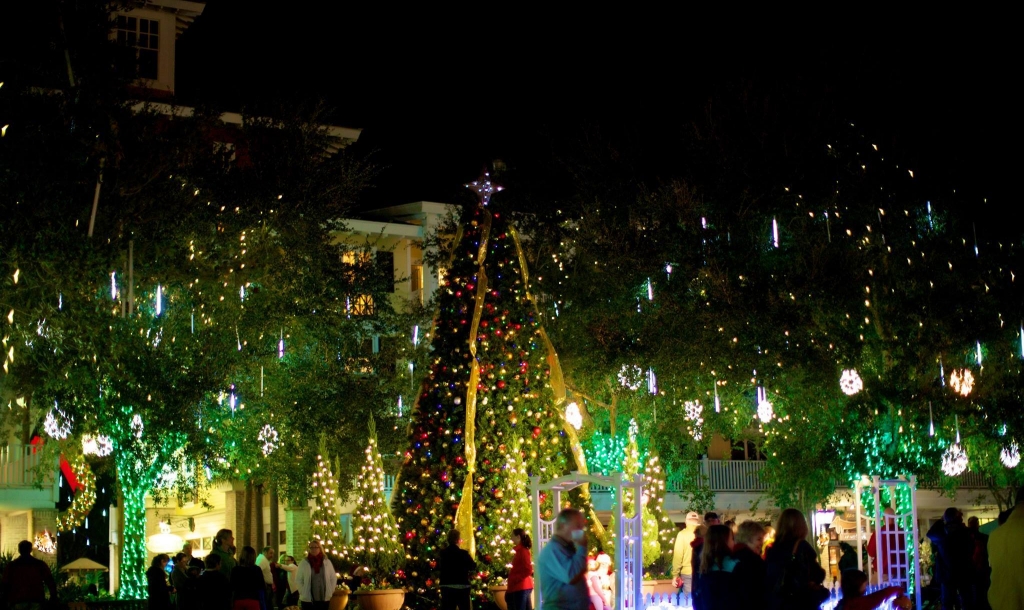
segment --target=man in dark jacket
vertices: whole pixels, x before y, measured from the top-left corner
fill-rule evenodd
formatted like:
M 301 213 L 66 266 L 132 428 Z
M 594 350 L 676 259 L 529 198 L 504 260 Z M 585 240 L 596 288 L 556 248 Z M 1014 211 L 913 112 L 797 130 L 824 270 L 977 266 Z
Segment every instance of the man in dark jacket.
M 20 604 L 24 604 L 29 608 L 33 604 L 45 604 L 44 584 L 49 591 L 51 600 L 56 603 L 57 597 L 57 587 L 49 566 L 41 560 L 32 557 L 32 543 L 24 539 L 18 545 L 19 557 L 9 562 L 4 571 L 3 582 L 7 600 L 11 607 L 16 607 Z
M 452 529 L 447 536 L 448 547 L 439 552 L 441 599 L 441 610 L 448 610 L 471 610 L 470 601 L 470 574 L 476 569 L 476 565 L 469 552 L 459 547 L 461 536 L 458 530 Z
M 762 525 L 754 521 L 745 521 L 739 525 L 735 537 L 733 556 L 738 562 L 733 569 L 733 582 L 735 586 L 737 597 L 737 608 L 750 609 L 756 609 L 763 608 L 766 603 L 766 565 L 759 552 L 763 545 L 765 534 L 765 529 Z
M 219 555 L 211 553 L 206 558 L 206 569 L 198 579 L 198 596 L 202 610 L 230 610 L 232 600 L 230 583 L 227 577 L 222 571 L 222 561 Z
M 941 588 L 942 606 L 943 610 L 952 610 L 956 608 L 971 610 L 975 608 L 973 555 L 974 549 L 974 541 L 969 531 L 964 525 L 962 514 L 958 509 L 951 507 L 944 512 L 942 520 L 934 524 L 927 533 L 935 551 L 934 575 Z

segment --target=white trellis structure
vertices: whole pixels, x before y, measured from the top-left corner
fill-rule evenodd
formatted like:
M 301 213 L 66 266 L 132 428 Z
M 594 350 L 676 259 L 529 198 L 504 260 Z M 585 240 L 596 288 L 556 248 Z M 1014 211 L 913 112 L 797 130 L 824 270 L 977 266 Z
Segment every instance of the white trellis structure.
M 910 595 L 910 579 L 913 572 L 913 592 L 917 610 L 922 609 L 921 590 L 921 568 L 919 547 L 920 527 L 918 522 L 916 493 L 917 489 L 916 476 L 882 481 L 878 475 L 867 481 L 863 479 L 856 482 L 854 498 L 855 505 L 858 567 L 869 575 L 869 582 L 876 582 L 880 585 L 899 586 Z M 894 512 L 897 493 L 900 487 L 909 488 L 910 512 L 884 515 L 880 493 L 883 486 L 889 488 Z M 867 543 L 863 538 L 862 518 L 866 526 L 873 519 L 875 525 L 875 552 L 877 571 L 863 565 L 862 549 Z M 874 500 L 874 515 L 862 514 L 861 495 L 865 488 L 870 489 Z M 886 550 L 883 554 L 883 545 Z
M 539 476 L 531 477 L 532 529 L 537 541 L 537 550 L 542 549 L 554 533 L 555 519 L 545 520 L 540 518 L 540 494 L 545 491 L 552 495 L 555 516 L 563 507 L 562 494 L 585 484 L 595 484 L 611 488 L 614 492 L 618 507 L 615 567 L 615 600 L 613 610 L 641 610 L 643 569 L 642 560 L 642 497 L 643 477 L 638 474 L 631 480 L 620 472 L 614 472 L 607 476 L 574 472 L 541 484 Z M 633 490 L 637 515 L 627 519 L 622 513 L 622 493 L 629 488 Z M 541 590 L 539 584 L 534 589 L 534 608 L 542 608 Z

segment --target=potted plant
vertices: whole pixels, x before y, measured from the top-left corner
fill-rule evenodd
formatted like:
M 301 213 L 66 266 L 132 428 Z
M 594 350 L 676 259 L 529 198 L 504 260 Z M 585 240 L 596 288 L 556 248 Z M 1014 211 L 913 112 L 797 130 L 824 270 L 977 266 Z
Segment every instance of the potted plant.
M 345 610 L 348 604 L 349 596 L 351 591 L 347 584 L 341 582 L 336 588 L 329 603 L 328 610 Z
M 405 590 L 401 583 L 406 579 L 402 568 L 405 562 L 405 551 L 399 537 L 397 526 L 384 496 L 384 468 L 377 446 L 375 423 L 371 416 L 369 423 L 369 443 L 365 452 L 366 458 L 358 479 L 358 495 L 357 508 L 353 515 L 353 544 L 351 556 L 360 567 L 353 574 L 360 579 L 360 585 L 354 593 L 362 610 L 400 610 L 404 604 Z
M 500 610 L 507 610 L 507 605 L 505 597 L 507 589 L 507 579 L 502 577 L 496 576 L 489 581 L 488 590 L 492 599 L 492 600 L 499 609 Z

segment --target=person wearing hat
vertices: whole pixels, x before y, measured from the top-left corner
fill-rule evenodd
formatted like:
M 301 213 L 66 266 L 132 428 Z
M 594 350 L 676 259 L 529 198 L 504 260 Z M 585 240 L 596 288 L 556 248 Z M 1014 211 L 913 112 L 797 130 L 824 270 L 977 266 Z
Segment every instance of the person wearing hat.
M 685 517 L 684 529 L 677 534 L 674 545 L 672 567 L 672 572 L 675 583 L 681 593 L 693 594 L 692 577 L 693 573 L 692 562 L 692 544 L 696 536 L 696 528 L 702 523 L 697 512 L 689 512 Z

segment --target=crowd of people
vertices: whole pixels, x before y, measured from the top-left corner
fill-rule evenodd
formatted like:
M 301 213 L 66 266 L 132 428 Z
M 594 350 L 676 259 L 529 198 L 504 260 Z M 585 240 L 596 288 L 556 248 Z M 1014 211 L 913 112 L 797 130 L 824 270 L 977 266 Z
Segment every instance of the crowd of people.
M 298 564 L 291 555 L 282 556 L 279 563 L 276 549 L 267 545 L 259 554 L 249 545 L 237 551 L 232 530 L 222 529 L 214 537 L 214 547 L 204 561 L 192 556 L 192 546 L 186 542 L 181 552 L 175 555 L 168 579 L 167 566 L 173 561 L 166 553 L 155 556 L 146 574 L 147 581 L 148 607 L 152 610 L 271 610 L 299 606 L 304 610 L 326 610 L 336 587 L 337 575 L 317 539 L 310 541 L 305 558 Z

